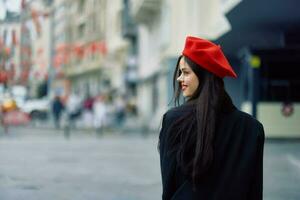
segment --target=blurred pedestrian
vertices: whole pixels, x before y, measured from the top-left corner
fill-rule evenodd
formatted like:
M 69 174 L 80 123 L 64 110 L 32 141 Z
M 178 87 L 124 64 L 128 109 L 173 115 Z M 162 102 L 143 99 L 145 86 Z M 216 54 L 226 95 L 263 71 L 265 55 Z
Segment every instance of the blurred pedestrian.
M 93 118 L 94 118 L 93 114 L 93 110 L 94 98 L 88 94 L 85 99 L 83 103 L 83 119 L 84 125 L 88 128 L 94 127 L 93 126 Z
M 75 93 L 71 93 L 71 94 L 68 98 L 66 104 L 66 109 L 68 117 L 68 122 L 67 126 L 70 127 L 75 128 L 76 124 L 76 120 L 81 116 L 82 110 L 82 101 L 80 97 Z
M 116 101 L 115 103 L 116 119 L 116 123 L 118 128 L 121 128 L 123 125 L 125 120 L 126 114 L 126 104 L 124 98 L 125 97 L 119 96 Z
M 103 134 L 103 129 L 105 126 L 107 122 L 107 107 L 105 103 L 105 96 L 101 95 L 100 95 L 95 99 L 93 108 L 94 118 L 94 127 L 98 135 L 99 133 L 99 135 Z
M 204 39 L 188 36 L 182 54 L 178 59 L 173 81 L 175 94 L 174 99 L 176 107 L 171 109 L 164 114 L 159 139 L 159 144 L 161 167 L 163 190 L 162 199 L 167 200 L 192 199 L 223 199 L 238 200 L 245 199 L 258 200 L 262 199 L 264 130 L 262 124 L 251 116 L 238 110 L 234 105 L 224 86 L 223 77 L 227 76 L 236 78 L 236 75 L 223 53 L 220 46 Z M 180 106 L 179 101 L 181 92 L 186 101 Z
M 60 128 L 60 121 L 62 112 L 64 108 L 64 106 L 59 96 L 55 96 L 55 97 L 52 103 L 52 111 L 54 119 L 55 128 L 58 129 Z
M 2 104 L 2 101 L 0 100 L 1 101 L 0 110 L 0 123 L 3 128 L 5 134 L 9 133 L 8 132 L 8 125 L 6 124 L 4 119 L 6 111 L 5 113 L 5 111 Z

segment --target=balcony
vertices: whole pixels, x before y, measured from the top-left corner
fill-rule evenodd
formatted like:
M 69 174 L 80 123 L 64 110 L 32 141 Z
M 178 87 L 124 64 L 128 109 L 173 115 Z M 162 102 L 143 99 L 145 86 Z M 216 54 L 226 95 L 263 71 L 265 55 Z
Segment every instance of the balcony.
M 132 0 L 131 3 L 131 13 L 134 19 L 138 22 L 147 24 L 151 22 L 153 20 L 153 16 L 155 16 L 155 14 L 159 12 L 161 6 L 162 0 Z

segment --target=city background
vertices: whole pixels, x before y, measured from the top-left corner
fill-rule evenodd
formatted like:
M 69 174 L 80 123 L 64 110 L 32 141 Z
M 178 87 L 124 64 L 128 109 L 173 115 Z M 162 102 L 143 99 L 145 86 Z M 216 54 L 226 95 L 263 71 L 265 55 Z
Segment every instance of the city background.
M 235 79 L 225 78 L 225 86 L 237 107 L 258 119 L 264 125 L 266 137 L 264 175 L 264 199 L 299 199 L 300 167 L 300 125 L 300 76 L 297 68 L 300 64 L 300 2 L 293 0 L 262 0 L 110 0 L 0 0 L 0 92 L 1 114 L 0 141 L 0 199 L 122 199 L 126 200 L 161 199 L 161 185 L 157 142 L 163 114 L 174 105 L 171 101 L 173 96 L 172 79 L 177 59 L 183 48 L 186 36 L 191 35 L 206 38 L 219 44 L 239 77 Z

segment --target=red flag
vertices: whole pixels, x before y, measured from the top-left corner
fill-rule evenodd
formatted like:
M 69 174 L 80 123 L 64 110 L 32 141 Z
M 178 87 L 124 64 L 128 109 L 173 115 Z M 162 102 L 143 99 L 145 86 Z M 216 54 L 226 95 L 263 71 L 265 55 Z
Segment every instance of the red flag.
M 3 40 L 4 39 L 0 38 L 0 50 L 4 44 L 3 41 Z
M 94 54 L 96 52 L 97 48 L 96 42 L 92 42 L 89 47 L 92 54 Z
M 35 26 L 36 30 L 36 31 L 38 34 L 38 36 L 41 32 L 41 25 L 38 18 L 39 16 L 38 10 L 37 12 L 35 9 L 32 9 L 31 12 L 31 16 Z
M 53 61 L 54 67 L 56 68 L 60 67 L 63 63 L 63 56 L 60 54 L 58 54 L 54 56 Z
M 107 49 L 106 44 L 104 41 L 95 41 L 97 42 L 92 42 L 89 46 L 89 48 L 92 54 L 96 53 L 97 52 L 98 52 L 104 55 L 107 53 Z
M 97 43 L 97 48 L 100 53 L 104 55 L 107 53 L 107 47 L 105 42 L 103 41 L 101 41 Z
M 81 59 L 84 57 L 85 51 L 84 47 L 81 45 L 75 45 L 74 48 L 75 55 Z
M 68 49 L 68 48 L 67 44 L 63 43 L 61 43 L 57 45 L 56 48 L 55 47 L 57 53 L 65 53 Z
M 7 82 L 8 76 L 7 77 L 7 72 L 5 71 L 0 71 L 0 83 L 4 83 Z
M 10 57 L 11 49 L 9 47 L 5 47 L 4 50 L 4 55 L 8 57 L 9 55 Z

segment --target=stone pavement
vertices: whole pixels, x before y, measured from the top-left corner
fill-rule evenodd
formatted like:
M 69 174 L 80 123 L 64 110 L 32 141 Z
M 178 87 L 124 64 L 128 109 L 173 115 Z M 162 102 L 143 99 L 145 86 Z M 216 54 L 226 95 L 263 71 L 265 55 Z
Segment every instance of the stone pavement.
M 90 131 L 79 130 L 71 132 L 70 138 L 65 138 L 62 130 L 58 131 L 54 129 L 21 128 L 11 128 L 8 135 L 0 134 L 0 200 L 7 200 L 103 200 L 159 200 L 161 195 L 161 184 L 159 164 L 159 155 L 157 149 L 157 141 L 158 135 L 153 133 L 145 136 L 139 133 L 119 132 L 108 132 L 100 136 Z M 299 187 L 300 183 L 300 140 L 267 140 L 265 146 L 264 169 L 264 200 L 296 200 L 300 199 Z
M 267 140 L 265 147 L 264 168 L 264 194 L 265 200 L 299 200 L 300 198 L 300 139 L 292 140 L 283 140 L 278 139 L 276 140 Z
M 157 136 L 142 137 L 126 134 L 126 136 L 116 133 L 99 137 L 91 133 L 87 133 L 73 132 L 69 139 L 65 139 L 61 132 L 50 129 L 41 130 L 33 129 L 11 129 L 9 135 L 1 135 L 0 140 L 0 200 L 22 200 L 26 199 L 31 200 L 104 200 L 147 200 L 160 199 L 161 191 L 159 160 L 157 148 Z
M 113 132 L 118 132 L 120 131 L 130 133 L 142 133 L 146 134 L 150 132 L 159 132 L 160 126 L 159 127 L 160 124 L 156 126 L 151 126 L 149 127 L 137 117 L 127 117 L 122 126 L 118 128 L 113 124 L 112 124 L 104 129 L 107 129 L 104 131 Z M 50 118 L 46 120 L 36 120 L 31 122 L 27 127 L 37 129 L 55 129 L 53 119 Z M 92 125 L 92 124 L 87 125 L 82 119 L 78 119 L 77 121 L 76 119 L 76 127 L 74 131 L 93 132 L 95 131 L 93 126 Z M 68 124 L 66 120 L 61 120 L 61 129 L 65 129 L 65 127 L 69 127 L 66 125 Z

